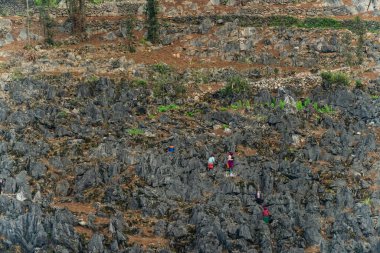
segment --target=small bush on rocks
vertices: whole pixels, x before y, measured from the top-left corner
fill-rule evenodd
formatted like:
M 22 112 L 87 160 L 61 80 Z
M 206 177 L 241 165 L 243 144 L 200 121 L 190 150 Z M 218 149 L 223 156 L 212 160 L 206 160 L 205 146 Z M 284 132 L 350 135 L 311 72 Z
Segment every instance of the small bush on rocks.
M 128 134 L 130 135 L 137 136 L 135 135 L 140 135 L 144 134 L 144 130 L 136 128 L 131 128 L 133 129 L 128 129 Z
M 159 73 L 162 74 L 167 74 L 171 71 L 171 67 L 168 65 L 164 63 L 157 63 L 152 66 L 154 71 Z
M 171 105 L 165 105 L 159 106 L 158 111 L 160 112 L 164 112 L 172 110 L 176 110 L 180 108 L 178 105 L 174 104 L 169 104 Z
M 131 83 L 133 87 L 146 87 L 147 85 L 147 81 L 143 79 L 135 79 L 134 81 L 133 79 Z
M 247 80 L 243 79 L 239 76 L 234 76 L 228 80 L 226 87 L 224 87 L 221 91 L 223 95 L 227 96 L 231 96 L 237 94 L 242 94 L 248 91 L 248 84 Z
M 363 88 L 363 84 L 361 80 L 356 80 L 355 83 L 355 87 L 359 89 Z
M 350 80 L 348 76 L 345 74 L 341 72 L 322 72 L 321 74 L 322 80 L 322 84 L 325 89 L 331 88 L 335 86 L 347 86 L 350 84 Z

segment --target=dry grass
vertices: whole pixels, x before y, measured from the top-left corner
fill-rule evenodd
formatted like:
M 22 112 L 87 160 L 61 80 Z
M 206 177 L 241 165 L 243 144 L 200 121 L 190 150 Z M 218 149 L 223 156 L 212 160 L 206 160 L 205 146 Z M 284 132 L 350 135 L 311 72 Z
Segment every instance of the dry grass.
M 91 203 L 84 203 L 72 202 L 69 202 L 65 203 L 55 203 L 51 206 L 57 208 L 66 208 L 72 212 L 75 213 L 81 213 L 86 214 L 95 213 L 96 210 L 95 209 Z
M 137 245 L 141 246 L 143 249 L 154 248 L 158 248 L 169 247 L 169 240 L 165 238 L 156 236 L 148 236 L 144 235 L 140 236 L 132 235 L 128 235 L 128 243 L 132 245 L 136 244 Z
M 305 253 L 320 253 L 321 251 L 320 252 L 320 247 L 318 246 L 311 246 L 305 249 Z
M 240 145 L 238 145 L 237 148 L 237 152 L 238 152 L 244 156 L 253 156 L 257 154 L 257 150 L 246 146 Z
M 327 129 L 320 127 L 317 128 L 310 131 L 310 135 L 313 136 L 318 140 L 320 140 L 324 134 L 327 130 Z
M 150 248 L 156 248 L 169 247 L 169 240 L 165 238 L 154 235 L 153 227 L 158 220 L 153 217 L 149 217 L 143 218 L 142 215 L 141 210 L 129 210 L 123 214 L 127 224 L 131 227 L 138 228 L 140 234 L 136 235 L 134 234 L 132 235 L 128 235 L 128 241 L 131 245 L 135 244 L 140 246 L 145 249 Z
M 92 230 L 88 228 L 81 226 L 75 226 L 74 229 L 76 232 L 76 233 L 84 235 L 86 239 L 90 240 L 93 234 Z

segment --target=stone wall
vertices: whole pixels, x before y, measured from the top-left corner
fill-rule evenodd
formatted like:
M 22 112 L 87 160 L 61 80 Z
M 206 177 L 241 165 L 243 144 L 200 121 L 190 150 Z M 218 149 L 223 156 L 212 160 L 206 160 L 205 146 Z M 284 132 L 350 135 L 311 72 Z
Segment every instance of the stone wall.
M 0 0 L 0 15 L 6 15 L 4 16 L 11 15 L 16 15 L 25 13 L 26 9 L 26 1 L 24 0 Z M 28 0 L 29 2 L 30 7 L 33 7 L 33 0 Z
M 257 8 L 244 8 L 240 10 L 240 14 L 261 15 L 269 16 L 272 15 L 283 15 L 306 16 L 342 16 L 351 15 L 351 13 L 345 6 L 335 7 L 320 7 L 302 8 L 298 8 L 295 6 L 286 6 L 279 8 L 273 8 L 268 5 L 264 5 Z

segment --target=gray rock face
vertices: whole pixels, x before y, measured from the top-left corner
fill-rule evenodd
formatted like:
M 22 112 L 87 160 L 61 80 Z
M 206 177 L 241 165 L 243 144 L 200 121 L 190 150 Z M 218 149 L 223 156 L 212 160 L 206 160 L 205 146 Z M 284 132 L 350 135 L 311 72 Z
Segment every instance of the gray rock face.
M 0 19 L 0 34 L 4 36 L 6 34 L 10 32 L 12 28 L 12 21 L 9 19 Z
M 67 196 L 70 185 L 68 181 L 66 180 L 62 180 L 58 182 L 55 190 L 57 195 L 60 196 Z
M 9 99 L 0 101 L 0 109 L 4 110 L 4 123 L 11 128 L 0 129 L 0 178 L 5 178 L 4 195 L 0 195 L 0 235 L 6 238 L 1 246 L 8 250 L 16 244 L 26 252 L 44 251 L 71 252 L 144 252 L 140 246 L 131 246 L 135 238 L 147 236 L 168 240 L 161 252 L 259 252 L 303 252 L 306 248 L 320 247 L 321 252 L 376 252 L 379 242 L 377 236 L 379 229 L 373 207 L 380 202 L 380 196 L 373 186 L 376 182 L 373 173 L 379 167 L 370 154 L 378 152 L 377 136 L 374 128 L 378 125 L 379 105 L 363 91 L 347 89 L 343 87 L 313 88 L 310 99 L 320 107 L 326 104 L 334 107 L 334 114 L 316 112 L 314 106 L 296 110 L 293 105 L 300 91 L 295 88 L 282 89 L 275 93 L 265 89 L 251 95 L 257 103 L 253 109 L 247 108 L 238 113 L 233 110 L 214 110 L 211 104 L 203 103 L 191 105 L 203 112 L 183 121 L 183 111 L 160 112 L 152 119 L 138 113 L 141 106 L 149 113 L 158 106 L 147 88 L 114 83 L 104 78 L 93 82 L 75 86 L 69 91 L 76 96 L 67 98 L 69 92 L 62 93 L 58 87 L 48 83 L 23 80 L 2 86 Z M 260 204 L 253 198 L 257 190 L 261 190 L 265 205 L 269 206 L 272 217 L 271 223 L 264 223 Z M 214 92 L 209 98 L 226 104 L 251 97 L 246 94 L 230 97 Z M 225 177 L 225 167 L 229 150 L 235 153 L 234 177 Z M 217 160 L 214 171 L 206 171 L 207 160 L 212 151 Z M 231 71 L 215 73 L 212 78 L 223 80 L 237 73 Z M 231 131 L 220 136 L 216 134 L 224 125 Z M 144 134 L 131 134 L 130 129 L 144 130 Z M 175 152 L 169 154 L 166 149 L 170 145 L 175 145 Z M 22 202 L 11 194 L 22 193 Z M 283 110 L 277 103 L 287 100 Z M 335 46 L 334 41 L 326 40 L 329 45 Z M 77 232 L 86 231 L 87 238 Z M 317 131 L 318 135 L 310 135 L 310 131 Z M 184 100 L 178 102 L 185 109 Z

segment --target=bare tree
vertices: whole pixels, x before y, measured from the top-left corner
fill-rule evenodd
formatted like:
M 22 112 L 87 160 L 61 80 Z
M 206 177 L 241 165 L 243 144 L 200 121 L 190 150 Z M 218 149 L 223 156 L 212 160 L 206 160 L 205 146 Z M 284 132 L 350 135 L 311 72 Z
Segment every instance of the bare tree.
M 29 2 L 30 1 L 26 0 L 26 4 L 27 10 L 26 14 L 27 16 L 27 35 L 28 45 L 30 45 L 30 19 L 29 6 Z

